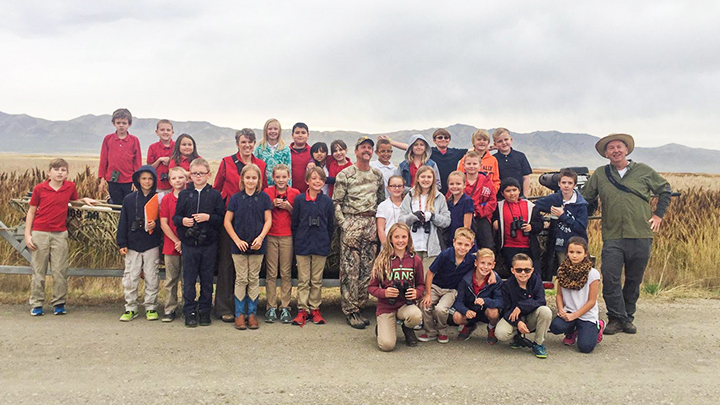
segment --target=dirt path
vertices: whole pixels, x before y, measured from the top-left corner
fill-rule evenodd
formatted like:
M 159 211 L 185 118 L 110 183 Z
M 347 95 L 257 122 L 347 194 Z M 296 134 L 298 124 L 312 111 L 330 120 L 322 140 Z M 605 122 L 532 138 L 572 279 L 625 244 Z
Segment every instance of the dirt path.
M 453 331 L 450 344 L 424 343 L 418 348 L 408 348 L 400 343 L 393 353 L 382 353 L 376 348 L 373 327 L 358 332 L 345 324 L 338 307 L 326 308 L 329 325 L 300 327 L 261 324 L 259 331 L 235 331 L 230 325 L 215 321 L 211 326 L 187 330 L 179 320 L 171 324 L 151 323 L 140 318 L 128 324 L 117 321 L 121 307 L 70 307 L 68 316 L 31 318 L 25 306 L 0 305 L 0 400 L 4 403 L 174 403 L 409 403 L 585 403 L 716 403 L 720 392 L 720 300 L 689 299 L 685 300 L 643 299 L 637 321 L 639 334 L 608 336 L 590 356 L 563 346 L 560 337 L 551 336 L 547 343 L 549 358 L 541 361 L 526 350 L 511 350 L 507 344 L 487 346 L 483 329 L 466 342 L 457 342 Z

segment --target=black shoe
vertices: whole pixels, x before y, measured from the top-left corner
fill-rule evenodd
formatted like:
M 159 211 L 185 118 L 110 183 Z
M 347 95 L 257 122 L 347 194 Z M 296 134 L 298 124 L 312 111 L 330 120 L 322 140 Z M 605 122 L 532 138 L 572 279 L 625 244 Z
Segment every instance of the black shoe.
M 358 312 L 356 313 L 360 320 L 367 326 L 371 325 L 370 324 L 370 320 L 363 316 L 364 315 L 360 312 Z
M 404 322 L 401 326 L 405 339 L 405 344 L 410 347 L 414 347 L 418 345 L 418 340 L 413 328 L 409 328 L 404 325 Z
M 623 325 L 621 321 L 619 319 L 615 318 L 610 318 L 605 328 L 604 333 L 606 335 L 613 335 L 623 330 Z
M 346 316 L 347 322 L 350 326 L 356 329 L 365 329 L 367 325 L 359 318 L 358 313 L 353 313 L 351 314 Z
M 164 314 L 161 321 L 166 323 L 173 322 L 175 318 L 175 312 L 170 312 L 172 313 L 168 313 Z
M 209 326 L 211 323 L 211 317 L 209 312 L 201 312 L 199 315 L 199 322 L 200 326 Z
M 626 322 L 622 322 L 622 330 L 624 333 L 631 334 L 635 334 L 637 333 L 637 329 L 635 325 L 630 321 L 624 321 Z
M 197 313 L 193 312 L 192 313 L 186 314 L 185 315 L 185 325 L 186 327 L 190 327 L 192 328 L 197 327 L 198 324 Z

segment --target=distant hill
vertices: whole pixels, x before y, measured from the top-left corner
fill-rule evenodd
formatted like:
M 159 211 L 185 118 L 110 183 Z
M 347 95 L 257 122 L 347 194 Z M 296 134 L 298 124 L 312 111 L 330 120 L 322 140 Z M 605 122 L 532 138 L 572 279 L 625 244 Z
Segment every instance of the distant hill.
M 0 140 L 3 152 L 74 154 L 98 154 L 103 136 L 114 131 L 108 115 L 86 115 L 67 121 L 51 121 L 24 115 L 11 115 L 0 112 Z M 512 133 L 515 148 L 526 153 L 532 167 L 555 168 L 566 166 L 586 166 L 592 169 L 607 162 L 595 152 L 594 145 L 599 138 L 588 134 L 563 133 L 556 131 L 538 131 L 530 133 Z M 669 144 L 660 147 L 648 148 L 637 147 L 631 156 L 634 160 L 646 163 L 659 171 L 670 172 L 693 172 L 720 173 L 720 151 L 689 147 L 677 144 Z M 215 126 L 208 122 L 186 121 L 173 121 L 176 136 L 182 133 L 189 133 L 197 140 L 199 153 L 205 158 L 218 159 L 235 151 L 234 140 L 235 129 Z M 149 144 L 158 141 L 155 132 L 156 118 L 134 118 L 130 132 L 139 138 L 145 155 Z M 353 131 L 311 131 L 310 143 L 322 141 L 328 144 L 335 139 L 344 139 L 351 150 L 357 137 L 362 135 L 377 136 Z M 451 147 L 470 147 L 470 138 L 476 127 L 456 123 L 446 128 L 453 136 Z M 429 140 L 436 127 L 427 129 L 398 131 L 386 134 L 394 139 L 405 140 L 412 134 L 421 133 Z M 285 122 L 286 127 L 283 131 L 284 140 L 290 141 L 290 124 Z M 393 161 L 402 160 L 402 153 L 395 151 Z M 255 128 L 256 135 L 261 138 L 262 130 Z

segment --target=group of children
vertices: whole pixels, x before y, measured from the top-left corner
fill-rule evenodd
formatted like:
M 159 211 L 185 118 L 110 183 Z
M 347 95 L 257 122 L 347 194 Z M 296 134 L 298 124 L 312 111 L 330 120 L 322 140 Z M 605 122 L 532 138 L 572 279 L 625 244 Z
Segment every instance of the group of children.
M 430 157 L 430 145 L 422 135 L 412 135 L 406 147 L 405 160 L 397 167 L 390 161 L 394 144 L 387 136 L 377 140 L 377 160 L 370 164 L 384 175 L 387 199 L 376 210 L 378 236 L 381 246 L 368 292 L 378 298 L 378 344 L 383 351 L 394 348 L 394 317 L 401 320 L 407 344 L 416 345 L 417 340 L 447 342 L 449 324 L 464 325 L 459 339 L 467 339 L 481 321 L 488 324 L 488 342 L 513 339 L 513 345 L 523 345 L 522 335 L 536 329 L 535 341 L 528 344 L 539 358 L 545 356 L 544 334 L 552 322 L 553 333 L 566 333 L 565 343 L 577 340 L 582 352 L 589 348 L 589 323 L 597 324 L 597 271 L 587 268 L 587 231 L 587 204 L 575 189 L 577 176 L 567 169 L 560 174 L 560 191 L 533 203 L 522 197 L 527 185 L 527 158 L 512 149 L 508 130 L 493 133 L 495 144 L 513 174 L 504 176 L 497 159 L 488 153 L 490 137 L 481 129 L 472 136 L 473 147 L 446 178 L 447 194 L 443 194 L 438 167 Z M 98 175 L 112 202 L 122 206 L 116 242 L 126 260 L 123 281 L 126 303 L 121 322 L 138 317 L 138 285 L 142 274 L 145 281 L 145 318 L 159 320 L 157 266 L 162 253 L 166 270 L 166 297 L 162 321 L 171 322 L 176 317 L 178 283 L 183 278 L 183 311 L 187 327 L 211 324 L 213 281 L 221 235 L 229 237 L 234 277 L 234 310 L 229 318 L 239 330 L 258 328 L 259 273 L 264 262 L 267 270 L 267 304 L 265 322 L 325 324 L 320 310 L 323 269 L 337 233 L 333 214 L 332 189 L 336 175 L 351 164 L 344 141 L 308 145 L 309 127 L 299 122 L 292 128 L 292 145 L 282 143 L 280 122 L 272 118 L 265 123 L 262 142 L 256 146 L 253 130 L 237 131 L 238 154 L 222 160 L 223 181 L 238 184 L 208 184 L 212 175 L 209 163 L 198 155 L 194 138 L 184 133 L 173 142 L 173 123 L 160 119 L 155 129 L 160 140 L 148 148 L 147 165 L 142 166 L 138 139 L 127 132 L 133 118 L 127 109 L 119 109 L 111 117 L 116 130 L 104 138 Z M 67 163 L 61 160 L 51 162 L 47 181 L 35 187 L 27 218 L 26 243 L 33 253 L 32 315 L 42 315 L 42 280 L 51 259 L 56 290 L 53 302 L 55 313 L 64 313 L 63 275 L 67 266 L 66 228 L 67 202 L 79 199 L 72 183 L 67 180 Z M 537 234 L 546 227 L 540 211 L 551 214 L 556 223 L 555 244 L 559 262 L 558 318 L 553 322 L 545 301 L 539 270 Z M 290 313 L 291 286 L 290 271 L 294 260 L 298 269 L 298 311 L 294 319 Z M 159 217 L 147 219 L 145 207 L 155 197 L 159 202 Z M 280 307 L 277 302 L 276 279 L 281 278 Z M 495 268 L 495 251 L 507 266 Z M 422 323 L 424 330 L 420 337 L 411 329 Z M 200 293 L 196 302 L 196 279 L 200 279 Z

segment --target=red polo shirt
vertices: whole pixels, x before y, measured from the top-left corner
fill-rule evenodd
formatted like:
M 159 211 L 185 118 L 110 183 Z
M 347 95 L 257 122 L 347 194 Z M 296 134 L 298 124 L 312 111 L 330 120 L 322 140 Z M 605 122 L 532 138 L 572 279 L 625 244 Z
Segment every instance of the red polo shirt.
M 180 159 L 180 163 L 179 165 L 174 161 L 176 160 L 170 160 L 169 167 L 170 168 L 176 167 L 179 166 L 186 170 L 188 173 L 190 170 L 190 165 L 191 161 L 187 158 L 181 155 Z M 198 156 L 199 159 L 202 156 Z
M 169 146 L 165 146 L 161 141 L 151 144 L 148 149 L 147 158 L 147 165 L 153 165 L 158 158 L 171 156 L 175 143 L 172 139 Z M 159 164 L 156 169 L 158 181 L 157 190 L 166 190 L 172 188 L 168 180 L 160 180 L 162 174 L 167 174 L 170 166 L 163 164 Z
M 291 228 L 292 216 L 291 212 L 281 208 L 273 207 L 272 212 L 272 224 L 268 235 L 275 236 L 292 236 Z M 264 192 L 270 197 L 271 201 L 276 198 L 280 198 L 284 195 L 291 206 L 294 205 L 295 198 L 301 193 L 296 188 L 288 187 L 284 194 L 278 194 L 275 185 L 264 189 Z
M 171 192 L 164 196 L 161 202 L 160 210 L 159 212 L 160 218 L 164 218 L 168 219 L 169 227 L 177 238 L 177 230 L 172 218 L 175 215 L 178 198 Z M 163 232 L 164 238 L 162 253 L 165 255 L 179 255 L 174 246 L 174 242 Z
M 227 157 L 223 158 L 218 169 L 213 188 L 220 192 L 227 205 L 232 196 L 239 191 L 240 176 L 231 155 Z M 262 180 L 261 185 L 262 189 L 267 188 L 266 167 L 266 163 L 252 155 L 251 156 L 251 162 L 259 167 L 262 174 Z M 239 151 L 235 156 L 240 159 Z
M 68 211 L 68 202 L 79 199 L 75 184 L 69 181 L 64 181 L 60 188 L 56 191 L 50 186 L 49 180 L 35 186 L 33 190 L 29 205 L 37 207 L 37 211 L 32 226 L 32 230 L 36 231 L 53 232 L 61 232 L 67 230 L 66 222 Z
M 294 143 L 290 144 L 291 159 L 292 185 L 302 193 L 306 191 L 308 187 L 305 178 L 307 165 L 312 159 L 310 151 L 310 147 L 307 143 L 304 149 L 299 151 L 294 148 Z
M 413 162 L 409 164 L 409 169 L 411 181 L 410 187 L 414 186 L 416 178 L 416 174 L 419 169 L 419 166 L 416 166 L 414 162 Z
M 504 223 L 504 247 L 525 248 L 530 248 L 529 236 L 524 236 L 521 229 L 516 231 L 516 237 L 512 238 L 510 235 L 510 224 L 513 220 L 513 218 L 519 218 L 521 215 L 525 222 L 529 222 L 529 217 L 527 201 L 525 200 L 521 200 L 516 203 L 504 202 L 502 216 Z
M 117 183 L 132 183 L 132 174 L 142 166 L 142 158 L 140 144 L 138 138 L 128 133 L 127 137 L 120 139 L 116 133 L 105 135 L 101 148 L 100 161 L 98 172 L 98 177 L 103 178 L 109 182 L 113 171 L 119 171 L 120 175 Z

